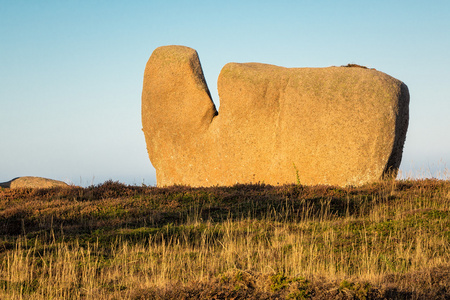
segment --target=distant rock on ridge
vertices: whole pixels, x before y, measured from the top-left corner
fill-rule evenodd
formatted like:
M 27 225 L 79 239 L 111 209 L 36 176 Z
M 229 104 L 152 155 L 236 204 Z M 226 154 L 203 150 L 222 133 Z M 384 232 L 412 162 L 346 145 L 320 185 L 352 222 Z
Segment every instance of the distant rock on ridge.
M 182 46 L 165 46 L 155 49 L 146 65 L 142 96 L 142 123 L 150 160 L 155 168 L 158 186 L 181 184 L 196 186 L 226 185 L 262 182 L 273 185 L 298 182 L 308 185 L 322 184 L 343 186 L 352 185 L 356 186 L 379 180 L 388 173 L 396 173 L 400 165 L 409 119 L 409 94 L 407 86 L 402 82 L 386 74 L 373 69 L 346 67 L 308 68 L 287 68 L 257 63 L 230 63 L 224 66 L 218 78 L 218 89 L 220 97 L 220 114 L 215 108 L 205 81 L 197 52 L 193 49 Z
M 0 187 L 5 188 L 9 188 L 13 189 L 18 188 L 42 188 L 65 187 L 69 187 L 69 185 L 61 181 L 50 179 L 39 177 L 26 176 L 24 177 L 19 177 L 7 182 L 0 183 Z

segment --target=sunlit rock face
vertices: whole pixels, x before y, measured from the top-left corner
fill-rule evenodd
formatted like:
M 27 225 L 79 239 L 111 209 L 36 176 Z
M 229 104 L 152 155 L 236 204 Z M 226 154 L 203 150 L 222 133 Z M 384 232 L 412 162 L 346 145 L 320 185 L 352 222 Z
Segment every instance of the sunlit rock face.
M 324 184 L 341 186 L 360 185 L 379 180 L 388 173 L 396 172 L 400 164 L 409 118 L 409 95 L 407 86 L 403 82 L 376 70 L 359 67 L 287 68 L 257 63 L 230 63 L 224 66 L 218 78 L 218 88 L 220 99 L 220 113 L 214 106 L 205 80 L 197 53 L 194 49 L 182 46 L 166 46 L 155 49 L 145 68 L 142 98 L 142 121 L 149 157 L 156 170 L 158 186 L 178 184 L 197 186 L 232 185 L 238 183 L 264 183 L 273 185 L 299 182 L 306 185 Z

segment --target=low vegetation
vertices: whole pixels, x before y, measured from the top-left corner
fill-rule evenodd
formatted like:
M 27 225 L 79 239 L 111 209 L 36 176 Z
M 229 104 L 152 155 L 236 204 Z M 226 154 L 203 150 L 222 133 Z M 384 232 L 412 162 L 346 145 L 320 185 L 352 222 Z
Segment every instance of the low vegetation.
M 358 68 L 369 69 L 365 66 L 360 65 L 358 64 L 350 63 L 346 65 L 341 66 L 343 67 Z
M 450 180 L 391 180 L 361 187 L 340 188 L 323 186 L 307 187 L 299 184 L 275 187 L 262 184 L 207 188 L 130 186 L 110 181 L 97 186 L 28 190 L 0 189 L 0 299 L 296 299 L 450 299 Z

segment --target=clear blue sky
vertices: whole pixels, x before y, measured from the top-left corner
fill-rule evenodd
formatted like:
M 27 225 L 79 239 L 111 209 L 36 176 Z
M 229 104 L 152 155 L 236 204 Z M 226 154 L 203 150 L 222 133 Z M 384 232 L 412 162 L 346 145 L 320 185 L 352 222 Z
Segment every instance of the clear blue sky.
M 275 1 L 40 1 L 0 0 L 0 182 L 27 175 L 47 177 L 83 185 L 97 184 L 109 179 L 130 184 L 156 184 L 155 172 L 148 158 L 140 118 L 141 91 L 145 65 L 153 50 L 159 46 L 175 44 L 190 46 L 198 51 L 207 81 L 215 102 L 219 106 L 216 85 L 220 69 L 228 62 L 261 62 L 290 67 L 322 67 L 355 63 L 378 69 L 405 82 L 411 93 L 409 130 L 407 136 L 401 170 L 412 175 L 436 176 L 450 165 L 450 1 L 397 1 L 393 0 L 365 1 L 323 1 L 317 0 Z

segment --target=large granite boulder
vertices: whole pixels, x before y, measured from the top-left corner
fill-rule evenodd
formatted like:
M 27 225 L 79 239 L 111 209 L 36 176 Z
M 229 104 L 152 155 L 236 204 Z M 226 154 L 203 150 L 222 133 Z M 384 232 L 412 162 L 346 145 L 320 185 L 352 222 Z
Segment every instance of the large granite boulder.
M 380 180 L 385 175 L 395 173 L 399 167 L 409 119 L 409 94 L 407 86 L 402 82 L 382 72 L 360 67 L 287 68 L 257 63 L 230 63 L 224 66 L 218 78 L 218 88 L 220 99 L 220 115 L 216 110 L 207 87 L 197 53 L 194 49 L 182 46 L 166 46 L 155 49 L 145 68 L 142 98 L 142 123 L 150 159 L 156 170 L 158 186 L 177 184 L 196 186 L 226 185 L 261 182 L 269 184 L 299 183 L 309 185 L 323 184 L 343 186 L 363 184 Z
M 20 188 L 43 188 L 66 187 L 70 187 L 66 183 L 61 181 L 50 179 L 39 177 L 27 176 L 19 177 L 11 180 L 7 182 L 0 183 L 0 187 L 5 188 L 9 188 L 13 189 Z

